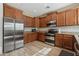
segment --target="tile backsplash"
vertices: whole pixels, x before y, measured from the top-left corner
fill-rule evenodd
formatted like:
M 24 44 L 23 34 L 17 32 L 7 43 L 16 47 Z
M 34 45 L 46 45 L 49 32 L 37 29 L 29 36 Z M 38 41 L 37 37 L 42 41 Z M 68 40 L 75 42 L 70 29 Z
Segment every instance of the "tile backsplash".
M 59 33 L 67 32 L 76 33 L 74 34 L 79 34 L 79 26 L 67 26 L 63 27 L 58 27 Z
M 48 31 L 49 28 L 47 27 L 45 28 L 40 28 L 37 30 L 42 31 Z
M 38 28 L 30 27 L 25 27 L 24 30 L 26 32 L 31 32 L 33 28 L 34 29 L 38 30 Z
M 33 29 L 30 27 L 25 27 L 24 29 L 25 33 L 27 31 L 31 31 Z
M 57 27 L 57 28 L 60 34 L 61 33 L 68 32 L 76 34 L 79 34 L 79 26 L 65 26 L 63 27 Z M 39 28 L 36 30 L 41 31 L 48 31 L 49 27 L 45 27 L 47 28 Z M 25 27 L 24 31 L 32 31 L 33 28 L 31 27 Z
M 45 28 L 36 28 L 36 30 L 41 31 L 48 31 L 49 28 L 47 27 Z M 27 31 L 32 31 L 33 28 L 31 27 L 25 27 L 24 29 L 25 33 Z

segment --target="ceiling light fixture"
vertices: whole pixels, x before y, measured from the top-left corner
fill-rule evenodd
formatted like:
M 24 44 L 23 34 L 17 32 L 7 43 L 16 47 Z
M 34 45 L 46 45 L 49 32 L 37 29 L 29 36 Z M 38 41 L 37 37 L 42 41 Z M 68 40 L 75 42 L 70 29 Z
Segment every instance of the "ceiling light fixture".
M 46 8 L 50 8 L 50 6 L 46 6 Z

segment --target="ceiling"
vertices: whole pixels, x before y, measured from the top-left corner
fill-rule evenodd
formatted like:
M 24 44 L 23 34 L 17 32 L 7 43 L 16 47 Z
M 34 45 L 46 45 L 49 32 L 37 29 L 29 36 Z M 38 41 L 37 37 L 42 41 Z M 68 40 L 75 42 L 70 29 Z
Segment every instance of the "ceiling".
M 61 8 L 65 7 L 72 4 L 73 3 L 9 3 L 7 4 L 13 7 L 17 8 L 23 11 L 23 15 L 24 13 L 25 15 L 34 17 L 39 16 L 46 13 L 57 10 Z

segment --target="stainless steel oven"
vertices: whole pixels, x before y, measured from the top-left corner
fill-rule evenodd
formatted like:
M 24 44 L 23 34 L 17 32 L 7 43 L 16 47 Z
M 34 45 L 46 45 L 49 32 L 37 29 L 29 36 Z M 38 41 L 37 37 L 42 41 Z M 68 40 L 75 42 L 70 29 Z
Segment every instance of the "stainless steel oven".
M 49 29 L 45 36 L 46 36 L 45 42 L 48 44 L 53 45 L 54 45 L 55 41 L 54 39 L 55 35 L 58 31 L 56 27 L 56 21 L 55 20 L 53 21 L 48 22 L 48 24 L 47 24 L 49 28 Z

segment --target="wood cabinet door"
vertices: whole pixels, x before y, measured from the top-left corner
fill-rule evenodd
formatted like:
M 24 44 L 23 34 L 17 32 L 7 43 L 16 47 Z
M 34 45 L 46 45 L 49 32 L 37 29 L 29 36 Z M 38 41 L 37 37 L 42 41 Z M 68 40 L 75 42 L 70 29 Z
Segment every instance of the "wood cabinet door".
M 50 22 L 52 19 L 52 15 L 50 14 L 48 14 L 46 18 L 47 22 Z
M 65 12 L 60 12 L 57 14 L 57 18 L 56 22 L 57 26 L 64 26 L 65 24 Z
M 46 36 L 45 38 L 45 33 L 39 32 L 38 35 L 38 40 L 44 42 L 45 42 Z
M 55 37 L 55 44 L 57 47 L 61 47 L 62 49 L 63 44 L 62 46 L 63 42 L 63 35 L 61 34 L 56 34 Z
M 67 10 L 66 13 L 66 25 L 76 25 L 77 23 L 77 10 L 75 9 L 69 9 L 71 10 Z
M 6 4 L 3 4 L 3 16 L 14 18 L 15 18 L 14 12 L 15 14 L 15 9 L 11 7 Z
M 23 18 L 22 11 L 21 11 L 17 9 L 15 11 L 15 19 L 18 20 L 23 21 Z
M 26 17 L 27 16 L 23 15 L 24 25 L 25 28 L 26 26 Z
M 33 27 L 33 18 L 31 17 L 26 16 L 26 20 L 25 23 L 26 21 L 26 26 L 29 27 Z
M 30 33 L 25 32 L 24 35 L 24 42 L 25 44 L 33 41 L 37 40 L 37 33 L 29 32 Z
M 34 27 L 35 27 L 39 28 L 40 24 L 39 25 L 40 19 L 37 17 L 35 17 L 33 23 L 34 23 Z
M 52 21 L 57 19 L 57 13 L 55 12 L 53 13 L 51 13 L 47 15 L 47 19 L 48 23 L 50 21 Z
M 25 32 L 24 35 L 24 42 L 25 44 L 30 42 L 30 38 L 29 34 Z
M 55 12 L 51 14 L 51 19 L 52 17 L 51 21 L 54 20 L 58 19 L 57 18 L 57 12 Z
M 36 41 L 37 39 L 37 33 L 32 33 L 31 35 L 32 41 Z
M 77 9 L 78 17 L 78 22 L 77 22 L 79 25 L 79 8 Z
M 47 21 L 46 17 L 42 17 L 41 19 L 40 17 L 40 24 L 39 22 L 40 26 L 41 27 L 47 27 Z
M 64 48 L 68 49 L 73 50 L 73 49 L 74 45 L 73 47 L 74 43 L 73 44 L 74 37 L 71 35 L 64 35 L 63 42 L 63 48 Z

